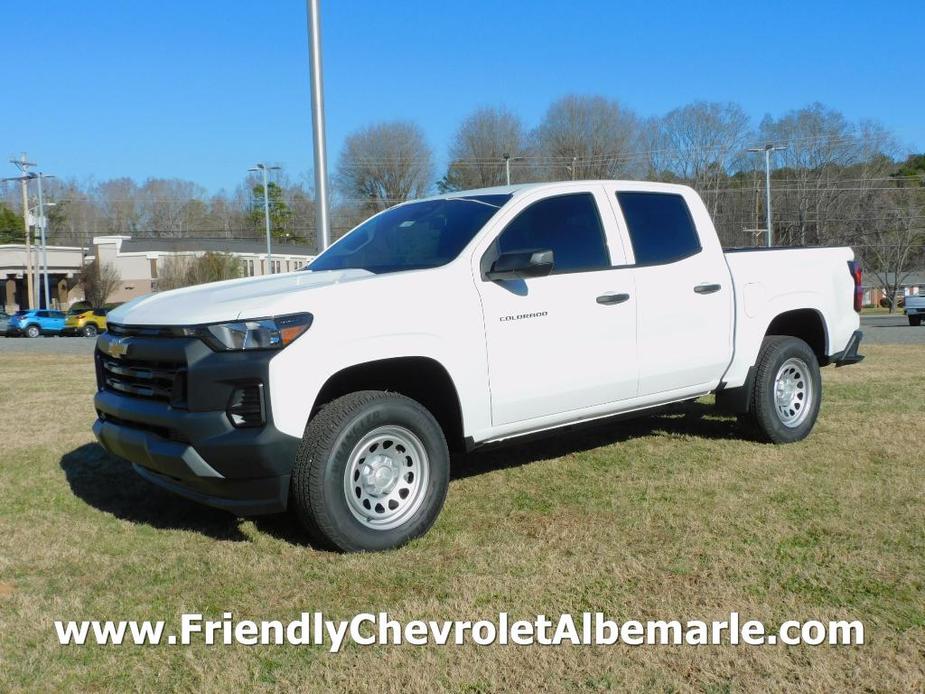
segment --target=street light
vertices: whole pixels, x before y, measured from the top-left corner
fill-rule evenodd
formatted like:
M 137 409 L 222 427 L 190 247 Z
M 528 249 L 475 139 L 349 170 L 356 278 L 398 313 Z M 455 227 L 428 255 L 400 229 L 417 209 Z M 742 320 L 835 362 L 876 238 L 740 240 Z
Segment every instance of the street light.
M 516 157 L 512 157 L 509 153 L 505 153 L 502 155 L 505 163 L 505 167 L 506 183 L 509 187 L 511 184 L 511 176 L 510 161 L 520 161 L 525 158 L 521 156 Z
M 325 125 L 323 93 L 323 78 L 319 0 L 306 0 L 309 47 L 310 78 L 314 167 L 316 227 L 318 236 L 317 242 L 322 253 L 330 244 L 330 232 Z
M 767 244 L 769 248 L 773 245 L 773 234 L 772 219 L 771 196 L 770 169 L 770 156 L 773 151 L 783 150 L 787 149 L 787 145 L 781 146 L 768 143 L 762 147 L 747 148 L 749 152 L 765 152 L 766 176 L 766 199 L 767 221 Z
M 45 300 L 45 309 L 50 308 L 49 278 L 48 273 L 47 246 L 46 238 L 47 226 L 47 222 L 44 210 L 43 185 L 42 184 L 44 178 L 52 178 L 40 172 L 32 175 L 37 181 L 38 201 L 38 220 L 41 233 L 41 240 L 43 275 L 43 281 Z
M 45 213 L 45 208 L 57 206 L 57 203 L 51 202 L 44 202 L 41 181 L 44 178 L 50 178 L 40 173 L 36 177 L 38 184 L 38 203 L 35 207 L 29 208 L 29 212 L 34 218 L 34 226 L 40 230 L 41 270 L 45 295 L 45 308 L 48 310 L 50 301 L 49 288 L 49 274 L 47 258 L 47 219 Z M 37 302 L 40 308 L 42 302 Z
M 268 166 L 263 163 L 257 163 L 254 168 L 248 170 L 252 172 L 260 171 L 262 174 L 262 178 L 264 194 L 264 206 L 266 233 L 268 274 L 273 274 L 273 268 L 271 242 L 271 225 L 269 207 L 268 180 L 268 171 L 273 170 L 280 170 L 279 166 Z

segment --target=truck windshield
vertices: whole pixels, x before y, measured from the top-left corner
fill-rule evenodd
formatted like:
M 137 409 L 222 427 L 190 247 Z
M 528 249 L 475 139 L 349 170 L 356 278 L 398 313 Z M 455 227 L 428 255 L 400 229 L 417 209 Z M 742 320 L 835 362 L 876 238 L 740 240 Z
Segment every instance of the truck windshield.
M 512 196 L 505 194 L 497 194 L 439 199 L 406 204 L 390 209 L 363 223 L 320 255 L 305 268 L 311 271 L 361 269 L 378 274 L 437 267 L 452 261 L 484 225 Z

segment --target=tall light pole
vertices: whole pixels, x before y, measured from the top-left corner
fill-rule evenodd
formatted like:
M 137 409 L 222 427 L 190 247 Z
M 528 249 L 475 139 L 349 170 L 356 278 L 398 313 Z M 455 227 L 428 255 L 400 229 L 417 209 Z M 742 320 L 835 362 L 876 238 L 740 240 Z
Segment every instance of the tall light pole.
M 766 200 L 767 222 L 767 247 L 773 246 L 772 208 L 771 199 L 770 164 L 770 156 L 772 152 L 787 149 L 787 146 L 781 146 L 768 143 L 762 147 L 747 148 L 749 152 L 765 152 L 766 176 Z
M 330 242 L 328 199 L 327 163 L 323 95 L 323 78 L 321 45 L 319 0 L 306 0 L 309 39 L 311 96 L 313 135 L 314 163 L 316 227 L 319 236 L 318 241 L 321 251 L 325 250 Z
M 279 170 L 279 166 L 268 166 L 263 163 L 257 163 L 254 168 L 249 169 L 249 171 L 260 171 L 262 176 L 265 219 L 267 252 L 267 274 L 273 274 L 273 268 L 271 238 L 271 224 L 269 207 L 268 170 Z
M 45 207 L 43 193 L 43 179 L 52 177 L 39 172 L 33 175 L 37 181 L 38 212 L 37 225 L 40 230 L 40 238 L 42 258 L 42 265 L 43 283 L 46 309 L 50 309 L 49 277 L 47 251 L 47 226 L 45 214 Z
M 509 186 L 511 185 L 511 169 L 510 167 L 511 161 L 519 161 L 525 158 L 521 156 L 516 157 L 512 157 L 510 153 L 505 153 L 502 155 L 505 163 L 505 169 L 506 185 Z

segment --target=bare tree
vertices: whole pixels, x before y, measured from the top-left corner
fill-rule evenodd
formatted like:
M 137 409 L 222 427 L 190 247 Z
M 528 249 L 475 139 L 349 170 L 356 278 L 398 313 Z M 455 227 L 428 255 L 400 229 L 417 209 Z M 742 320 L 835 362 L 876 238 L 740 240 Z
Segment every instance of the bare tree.
M 527 151 L 527 143 L 522 121 L 515 115 L 504 108 L 481 108 L 469 115 L 461 124 L 454 136 L 449 152 L 451 162 L 446 175 L 438 184 L 442 191 L 470 189 L 506 184 L 505 156 L 510 157 L 514 173 L 522 169 L 520 159 Z
M 93 307 L 102 307 L 118 287 L 121 282 L 121 277 L 117 269 L 110 263 L 101 263 L 96 257 L 92 262 L 86 264 L 82 267 L 77 279 L 77 283 L 83 291 L 85 301 Z
M 650 125 L 651 131 L 649 141 L 650 170 L 659 178 L 676 178 L 687 183 L 699 191 L 713 216 L 717 214 L 721 199 L 721 187 L 730 173 L 742 164 L 743 156 L 750 134 L 750 120 L 742 108 L 734 103 L 697 102 L 673 110 Z
M 193 182 L 180 179 L 169 179 L 149 178 L 138 191 L 140 219 L 139 224 L 143 230 L 166 236 L 179 236 L 190 229 L 203 225 L 207 215 L 207 207 L 204 201 L 206 190 L 201 186 Z
M 552 104 L 535 133 L 536 143 L 542 160 L 537 164 L 544 169 L 544 177 L 551 180 L 612 178 L 641 172 L 641 164 L 638 151 L 633 151 L 639 144 L 640 122 L 635 114 L 618 103 L 599 96 L 581 96 L 571 95 L 562 98 Z
M 855 231 L 850 240 L 856 247 L 864 265 L 864 270 L 875 276 L 887 299 L 890 313 L 896 308 L 896 298 L 909 275 L 925 258 L 923 247 L 925 240 L 925 188 L 914 184 L 906 185 L 898 181 L 891 185 L 881 182 L 878 188 L 871 188 L 864 197 L 860 206 L 868 211 L 867 216 L 859 216 L 853 226 Z
M 238 278 L 243 275 L 243 267 L 240 259 L 230 254 L 213 252 L 208 252 L 198 256 L 188 255 L 174 255 L 165 257 L 158 269 L 157 290 L 163 291 L 212 282 Z
M 138 208 L 139 200 L 139 193 L 137 184 L 131 178 L 120 178 L 106 181 L 99 184 L 94 192 L 101 208 L 101 215 L 108 233 L 117 234 L 131 234 L 137 229 L 140 213 Z
M 843 186 L 845 178 L 867 179 L 888 174 L 893 165 L 889 159 L 876 156 L 878 150 L 887 155 L 893 147 L 891 139 L 882 129 L 870 123 L 855 124 L 847 120 L 843 114 L 816 102 L 807 107 L 790 112 L 777 119 L 766 117 L 761 124 L 759 133 L 760 141 L 786 145 L 787 149 L 774 153 L 778 165 L 777 176 L 780 180 L 776 188 L 775 203 L 779 236 L 782 242 L 809 245 L 839 242 L 844 233 L 846 200 L 860 197 L 855 195 L 857 186 Z
M 412 122 L 388 122 L 370 126 L 347 137 L 338 165 L 337 182 L 342 196 L 374 211 L 384 209 L 396 203 L 424 195 L 430 187 L 433 168 L 432 152 L 421 129 Z

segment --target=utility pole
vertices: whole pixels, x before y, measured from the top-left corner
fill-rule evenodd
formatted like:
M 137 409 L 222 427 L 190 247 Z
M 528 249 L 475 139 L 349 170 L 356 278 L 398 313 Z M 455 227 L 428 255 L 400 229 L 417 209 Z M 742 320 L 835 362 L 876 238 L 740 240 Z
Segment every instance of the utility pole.
M 330 240 L 328 187 L 323 92 L 323 80 L 320 23 L 320 13 L 319 0 L 306 0 L 308 24 L 310 62 L 310 77 L 313 135 L 316 226 L 318 237 L 319 251 L 323 251 L 329 246 Z
M 505 167 L 506 185 L 511 186 L 510 165 L 511 155 L 508 153 L 504 153 L 503 158 L 505 163 Z
M 266 233 L 267 253 L 267 274 L 273 274 L 273 266 L 271 240 L 271 224 L 269 207 L 268 170 L 279 170 L 279 166 L 268 167 L 263 163 L 259 163 L 248 171 L 258 171 L 262 172 L 263 191 Z
M 22 199 L 22 211 L 24 223 L 26 260 L 27 296 L 28 309 L 34 309 L 36 304 L 34 291 L 31 234 L 29 219 L 28 190 L 29 168 L 36 165 L 27 160 L 26 154 L 22 153 L 19 159 L 10 160 L 19 170 L 22 175 L 20 179 Z
M 747 148 L 749 152 L 765 152 L 766 184 L 766 200 L 767 222 L 767 246 L 772 248 L 774 237 L 772 223 L 771 183 L 770 180 L 770 156 L 772 152 L 787 149 L 786 145 L 782 146 L 768 143 L 762 147 Z

